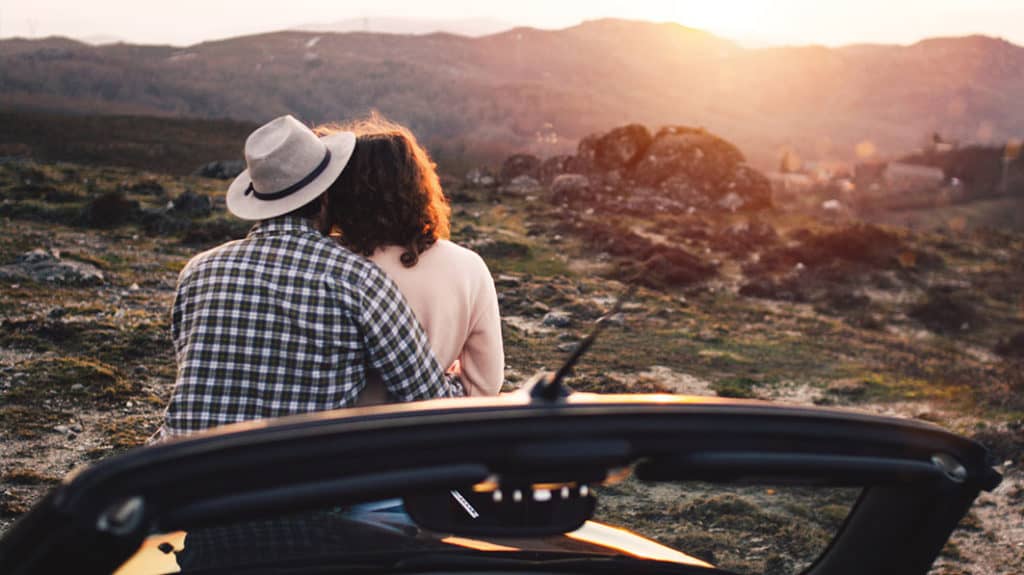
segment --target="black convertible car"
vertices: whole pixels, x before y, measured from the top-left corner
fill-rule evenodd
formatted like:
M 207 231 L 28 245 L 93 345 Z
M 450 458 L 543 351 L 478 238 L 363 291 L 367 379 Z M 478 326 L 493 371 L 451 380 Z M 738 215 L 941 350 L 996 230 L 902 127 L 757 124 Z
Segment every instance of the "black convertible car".
M 925 574 L 979 491 L 991 489 L 1001 481 L 980 445 L 928 424 L 826 409 L 788 407 L 759 402 L 683 396 L 571 394 L 540 379 L 530 390 L 492 399 L 459 399 L 336 411 L 230 426 L 186 439 L 133 451 L 71 474 L 0 539 L 0 574 L 303 573 L 692 573 Z

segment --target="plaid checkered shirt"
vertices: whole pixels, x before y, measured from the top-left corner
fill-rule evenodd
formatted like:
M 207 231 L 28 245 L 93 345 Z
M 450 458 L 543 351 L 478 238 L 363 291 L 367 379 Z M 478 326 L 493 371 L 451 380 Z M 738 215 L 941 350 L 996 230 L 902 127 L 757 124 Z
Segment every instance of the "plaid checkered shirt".
M 424 332 L 394 283 L 370 261 L 343 248 L 300 218 L 284 217 L 258 223 L 245 239 L 227 243 L 194 257 L 181 272 L 172 314 L 172 333 L 178 365 L 176 385 L 161 428 L 154 441 L 234 422 L 352 406 L 365 384 L 368 368 L 379 374 L 394 401 L 409 401 L 465 394 L 457 379 L 446 379 L 431 351 Z

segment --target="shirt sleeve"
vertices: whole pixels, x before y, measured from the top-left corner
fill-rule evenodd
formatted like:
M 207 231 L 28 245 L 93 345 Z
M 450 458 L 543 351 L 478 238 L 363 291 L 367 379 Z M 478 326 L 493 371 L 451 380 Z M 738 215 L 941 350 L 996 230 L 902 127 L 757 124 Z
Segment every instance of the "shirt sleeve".
M 179 356 L 182 351 L 183 346 L 182 335 L 184 331 L 183 323 L 185 320 L 185 306 L 188 298 L 186 292 L 188 288 L 188 277 L 184 271 L 179 276 L 171 313 L 171 333 L 172 341 L 179 366 L 182 360 Z
M 184 325 L 186 318 L 186 303 L 188 299 L 189 280 L 188 265 L 179 275 L 174 299 L 171 311 L 171 336 L 176 358 L 176 365 L 181 367 L 183 360 L 182 354 L 184 346 L 183 336 L 187 331 Z M 159 443 L 171 438 L 180 432 L 172 427 L 173 423 L 170 413 L 171 404 L 174 400 L 173 396 L 171 401 L 164 409 L 164 418 L 160 428 L 146 441 L 147 445 Z
M 401 402 L 446 397 L 458 397 L 466 394 L 458 378 L 446 378 L 431 350 L 425 333 L 396 285 L 377 268 L 371 265 L 361 290 L 358 316 L 369 366 L 379 374 L 390 396 L 394 399 Z
M 459 358 L 461 378 L 466 388 L 466 396 L 494 396 L 499 393 L 504 379 L 504 357 L 499 306 L 494 282 L 484 262 L 480 260 L 481 267 L 478 292 L 474 304 L 472 327 Z

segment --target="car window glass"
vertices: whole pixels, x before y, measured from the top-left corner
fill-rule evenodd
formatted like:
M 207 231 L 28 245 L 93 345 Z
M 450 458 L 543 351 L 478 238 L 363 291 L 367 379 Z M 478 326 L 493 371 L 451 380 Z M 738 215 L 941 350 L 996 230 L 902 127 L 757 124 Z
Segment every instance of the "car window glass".
M 740 574 L 795 574 L 801 572 L 826 550 L 860 495 L 861 488 L 755 485 L 736 486 L 695 482 L 645 482 L 632 478 L 618 484 L 598 488 L 598 508 L 593 520 L 622 527 L 722 569 Z

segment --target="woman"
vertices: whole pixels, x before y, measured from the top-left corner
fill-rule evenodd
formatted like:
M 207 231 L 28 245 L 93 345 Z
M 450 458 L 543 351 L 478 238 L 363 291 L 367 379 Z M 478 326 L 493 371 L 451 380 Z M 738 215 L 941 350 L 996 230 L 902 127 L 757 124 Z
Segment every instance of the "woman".
M 321 135 L 340 129 L 357 133 L 356 147 L 344 171 L 328 191 L 324 222 L 346 247 L 371 259 L 396 283 L 425 330 L 439 364 L 460 376 L 467 396 L 497 395 L 504 377 L 504 359 L 498 303 L 494 284 L 486 264 L 478 254 L 449 241 L 449 208 L 433 163 L 408 128 L 376 117 L 343 128 L 325 127 L 318 129 Z M 360 406 L 388 401 L 382 385 L 372 382 L 360 396 Z

